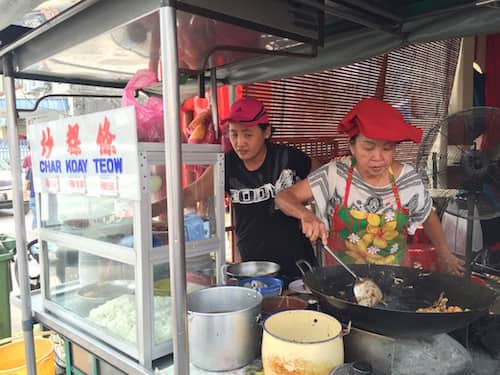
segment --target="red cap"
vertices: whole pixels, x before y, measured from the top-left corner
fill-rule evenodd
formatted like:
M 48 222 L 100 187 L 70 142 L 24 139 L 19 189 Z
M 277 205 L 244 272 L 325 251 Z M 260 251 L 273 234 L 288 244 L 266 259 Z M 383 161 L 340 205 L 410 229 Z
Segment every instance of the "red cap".
M 233 122 L 250 127 L 255 126 L 261 124 L 268 124 L 269 122 L 266 110 L 262 102 L 256 99 L 251 97 L 247 97 L 239 100 L 233 103 L 231 107 L 229 116 L 222 121 L 225 122 Z
M 365 98 L 358 102 L 340 122 L 338 126 L 338 130 L 347 134 L 350 138 L 360 133 L 369 138 L 398 142 L 403 141 L 412 141 L 418 144 L 422 138 L 422 130 L 405 121 L 402 114 L 396 109 L 387 103 L 375 98 Z

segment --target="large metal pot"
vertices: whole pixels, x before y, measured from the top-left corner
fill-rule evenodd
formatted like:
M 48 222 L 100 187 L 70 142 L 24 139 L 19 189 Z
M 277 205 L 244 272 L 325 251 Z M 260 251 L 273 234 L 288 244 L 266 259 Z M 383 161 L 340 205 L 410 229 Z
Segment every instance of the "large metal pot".
M 292 310 L 276 313 L 265 320 L 262 345 L 262 359 L 265 375 L 297 374 L 320 375 L 327 375 L 334 368 L 343 364 L 344 360 L 343 333 L 341 324 L 334 318 L 324 313 L 308 310 Z
M 246 365 L 256 358 L 261 337 L 260 314 L 263 296 L 258 292 L 249 288 L 234 286 L 220 286 L 200 290 L 189 294 L 187 303 L 188 311 L 190 354 L 190 360 L 195 366 L 208 371 L 226 371 L 242 367 Z

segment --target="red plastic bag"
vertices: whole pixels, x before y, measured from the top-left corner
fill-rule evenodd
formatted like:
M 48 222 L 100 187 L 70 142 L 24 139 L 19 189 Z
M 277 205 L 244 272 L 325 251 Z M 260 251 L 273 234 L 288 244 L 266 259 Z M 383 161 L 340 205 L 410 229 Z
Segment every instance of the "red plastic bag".
M 162 99 L 154 97 L 150 97 L 143 103 L 139 102 L 135 97 L 136 90 L 144 88 L 158 81 L 156 73 L 149 70 L 139 70 L 129 81 L 124 89 L 122 100 L 122 106 L 134 106 L 136 115 L 138 141 L 143 142 L 164 142 L 163 111 L 163 103 Z

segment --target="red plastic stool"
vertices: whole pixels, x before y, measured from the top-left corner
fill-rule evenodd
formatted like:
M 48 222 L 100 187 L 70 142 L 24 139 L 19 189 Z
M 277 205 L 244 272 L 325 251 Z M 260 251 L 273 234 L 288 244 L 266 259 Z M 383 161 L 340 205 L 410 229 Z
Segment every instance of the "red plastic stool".
M 419 226 L 415 231 L 414 235 L 413 235 L 411 243 L 420 245 L 423 244 L 431 244 L 430 240 L 428 239 L 422 226 Z
M 423 243 L 425 244 L 408 244 L 409 248 L 407 250 L 409 261 L 409 267 L 414 268 L 422 269 L 428 271 L 435 272 L 439 272 L 439 264 L 438 260 L 437 253 L 432 245 Z

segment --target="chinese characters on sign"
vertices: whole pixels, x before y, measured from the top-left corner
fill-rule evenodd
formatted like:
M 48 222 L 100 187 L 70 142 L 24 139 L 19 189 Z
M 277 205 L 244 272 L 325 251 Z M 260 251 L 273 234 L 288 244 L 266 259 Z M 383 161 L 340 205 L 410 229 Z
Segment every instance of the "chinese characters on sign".
M 115 176 L 111 176 L 113 177 L 107 177 L 109 178 L 102 177 L 99 182 L 99 189 L 102 196 L 115 196 L 117 195 L 118 187 L 117 181 Z
M 48 159 L 51 155 L 52 149 L 54 145 L 53 137 L 52 137 L 50 128 L 46 128 L 42 130 L 42 139 L 40 143 L 42 149 L 41 154 L 44 158 Z
M 29 126 L 29 135 L 34 163 L 35 190 L 42 192 L 80 194 L 85 194 L 93 196 L 117 196 L 136 200 L 140 199 L 139 178 L 139 166 L 134 108 L 128 107 L 119 109 L 50 122 L 42 126 Z
M 116 154 L 116 148 L 112 143 L 116 136 L 110 132 L 110 125 L 109 120 L 105 116 L 103 125 L 99 124 L 99 130 L 97 135 L 96 142 L 99 147 L 99 151 L 100 155 L 109 155 Z
M 50 177 L 45 179 L 45 186 L 47 191 L 51 193 L 55 193 L 59 192 L 59 182 L 58 178 L 50 178 Z
M 68 153 L 71 155 L 77 155 L 81 154 L 81 150 L 79 146 L 80 146 L 81 143 L 79 139 L 79 126 L 77 122 L 75 125 L 68 124 L 67 136 L 66 141 L 68 148 Z

